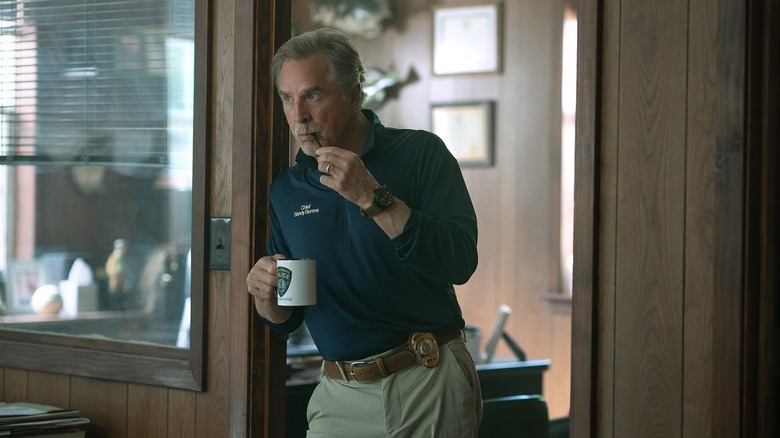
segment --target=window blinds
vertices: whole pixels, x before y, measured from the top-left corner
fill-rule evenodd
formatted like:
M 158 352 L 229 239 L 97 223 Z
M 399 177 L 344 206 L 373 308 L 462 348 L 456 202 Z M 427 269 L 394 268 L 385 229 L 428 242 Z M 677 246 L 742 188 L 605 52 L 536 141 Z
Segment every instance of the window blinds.
M 125 165 L 168 165 L 169 108 L 171 104 L 171 71 L 182 71 L 170 49 L 172 40 L 192 39 L 194 31 L 194 0 L 3 0 L 0 12 L 0 130 L 0 164 L 29 163 L 95 163 Z

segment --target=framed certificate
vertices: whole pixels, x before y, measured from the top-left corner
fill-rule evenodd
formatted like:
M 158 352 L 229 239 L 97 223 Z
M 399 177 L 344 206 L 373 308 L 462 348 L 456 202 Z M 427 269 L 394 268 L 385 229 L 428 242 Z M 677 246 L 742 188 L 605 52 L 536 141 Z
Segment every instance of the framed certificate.
M 431 130 L 441 138 L 458 161 L 464 165 L 493 165 L 493 111 L 494 103 L 490 101 L 479 101 L 475 102 L 466 102 L 439 104 L 431 105 Z
M 489 4 L 477 6 L 440 8 L 433 11 L 433 74 L 438 75 L 467 74 L 474 73 L 493 73 L 501 71 L 500 58 L 499 36 L 500 30 L 498 24 L 499 10 L 499 4 Z

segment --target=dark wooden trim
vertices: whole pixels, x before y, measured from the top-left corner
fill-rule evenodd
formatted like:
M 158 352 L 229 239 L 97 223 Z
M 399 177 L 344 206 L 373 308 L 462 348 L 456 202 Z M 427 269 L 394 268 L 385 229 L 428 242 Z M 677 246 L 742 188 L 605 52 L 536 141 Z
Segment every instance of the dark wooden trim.
M 599 119 L 601 27 L 602 0 L 582 0 L 578 9 L 578 48 L 575 171 L 574 255 L 572 313 L 572 358 L 570 431 L 574 437 L 596 436 L 596 388 L 597 328 L 598 253 L 596 244 L 598 240 L 599 146 Z
M 267 93 L 266 100 L 270 117 L 266 117 L 268 144 L 270 148 L 265 155 L 266 161 L 262 162 L 268 171 L 264 194 L 265 195 L 272 179 L 289 165 L 289 130 L 281 103 L 277 95 L 270 72 L 271 59 L 277 48 L 292 36 L 292 9 L 291 2 L 283 0 L 275 0 L 272 17 L 274 17 L 272 39 L 273 43 L 272 50 L 262 60 L 260 64 L 265 79 L 263 86 Z M 268 371 L 266 383 L 266 402 L 269 407 L 266 412 L 266 437 L 285 437 L 287 361 L 286 335 L 277 335 L 264 326 L 266 343 L 265 362 Z M 267 196 L 264 196 L 263 209 L 257 212 L 259 217 L 266 218 L 268 213 Z M 263 235 L 261 250 L 264 254 L 267 235 Z
M 289 133 L 280 103 L 276 96 L 270 73 L 270 63 L 275 50 L 291 36 L 291 3 L 285 0 L 237 0 L 236 5 L 236 46 L 235 55 L 236 89 L 234 130 L 243 130 L 242 145 L 250 138 L 248 146 L 239 157 L 234 151 L 234 164 L 250 172 L 249 198 L 233 196 L 233 203 L 247 201 L 249 217 L 247 244 L 249 260 L 245 264 L 244 278 L 253 263 L 265 253 L 267 234 L 267 191 L 273 177 L 287 165 L 289 153 Z M 248 436 L 284 437 L 286 381 L 286 337 L 271 333 L 255 314 L 251 301 L 248 306 L 252 315 L 250 319 L 250 383 L 249 399 L 250 412 Z
M 780 75 L 780 58 L 776 55 L 780 49 L 780 31 L 776 24 L 780 18 L 780 7 L 775 1 L 753 0 L 748 3 L 747 32 L 748 43 L 747 48 L 746 181 L 747 185 L 745 271 L 743 288 L 745 292 L 743 382 L 745 387 L 743 399 L 745 416 L 742 426 L 742 436 L 777 436 L 779 431 L 776 417 L 778 393 L 780 389 L 780 347 L 780 301 L 778 297 L 780 286 L 780 235 L 777 228 L 780 221 L 777 204 L 780 182 L 776 170 L 780 140 L 780 126 L 776 123 L 780 115 L 780 87 L 777 79 Z
M 256 241 L 258 235 L 264 235 L 263 222 L 257 220 L 255 203 L 263 196 L 262 185 L 257 183 L 258 178 L 262 178 L 262 172 L 255 164 L 258 154 L 263 154 L 263 145 L 257 143 L 258 129 L 258 89 L 255 79 L 258 50 L 266 42 L 258 36 L 259 15 L 266 7 L 269 1 L 236 0 L 234 14 L 233 122 L 231 215 L 233 219 L 233 240 L 231 284 L 235 285 L 235 294 L 246 289 L 246 276 L 258 252 Z M 238 399 L 242 406 L 236 406 L 230 428 L 235 431 L 235 435 L 248 436 L 267 436 L 262 433 L 262 421 L 257 423 L 255 413 L 265 410 L 264 399 L 256 395 L 264 388 L 255 380 L 255 374 L 267 372 L 255 366 L 262 355 L 264 340 L 258 336 L 253 317 L 253 302 L 248 292 L 243 299 L 236 300 L 243 304 L 243 309 L 238 306 L 235 310 L 245 330 L 239 346 L 247 352 L 240 358 L 246 362 L 245 374 L 239 373 L 235 377 L 244 381 L 231 382 L 233 388 L 246 396 Z
M 207 355 L 205 337 L 206 329 L 207 295 L 208 273 L 206 257 L 206 248 L 210 239 L 206 234 L 209 208 L 210 164 L 208 151 L 212 149 L 209 141 L 211 137 L 211 93 L 209 92 L 211 81 L 210 73 L 212 68 L 212 48 L 211 43 L 213 31 L 211 24 L 211 0 L 196 0 L 195 30 L 204 29 L 206 31 L 195 32 L 195 83 L 193 121 L 193 142 L 194 146 L 193 157 L 192 243 L 191 262 L 192 269 L 191 288 L 191 315 L 190 344 L 199 346 L 199 350 L 190 355 L 191 368 L 196 376 L 198 387 L 205 391 L 205 367 Z

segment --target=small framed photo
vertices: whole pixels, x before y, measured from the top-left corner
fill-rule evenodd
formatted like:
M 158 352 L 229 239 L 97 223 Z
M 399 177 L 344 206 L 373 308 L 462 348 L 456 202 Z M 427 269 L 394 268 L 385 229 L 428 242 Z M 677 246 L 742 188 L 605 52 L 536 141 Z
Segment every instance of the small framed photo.
M 31 306 L 32 297 L 34 293 L 40 286 L 44 285 L 46 280 L 45 275 L 46 272 L 44 264 L 38 261 L 30 260 L 32 261 L 10 261 L 8 269 L 8 280 L 6 297 L 9 313 L 14 314 L 34 313 Z
M 474 73 L 495 73 L 501 70 L 500 46 L 499 9 L 499 3 L 475 6 L 436 8 L 433 13 L 433 75 L 469 74 Z
M 442 139 L 450 151 L 462 165 L 488 166 L 493 164 L 493 123 L 494 101 L 476 101 L 474 102 L 440 103 L 431 105 L 431 130 Z

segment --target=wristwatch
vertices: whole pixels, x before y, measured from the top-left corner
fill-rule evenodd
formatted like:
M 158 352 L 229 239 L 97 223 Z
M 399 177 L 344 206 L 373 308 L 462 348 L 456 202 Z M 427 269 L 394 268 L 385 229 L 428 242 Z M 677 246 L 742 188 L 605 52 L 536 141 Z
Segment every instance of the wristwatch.
M 374 216 L 384 210 L 388 208 L 393 204 L 395 197 L 391 190 L 385 186 L 380 186 L 374 190 L 373 202 L 371 206 L 365 209 L 360 209 L 361 216 L 362 215 L 369 218 Z

